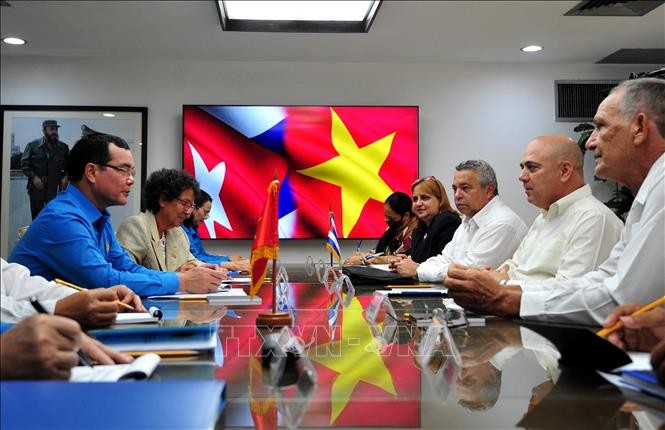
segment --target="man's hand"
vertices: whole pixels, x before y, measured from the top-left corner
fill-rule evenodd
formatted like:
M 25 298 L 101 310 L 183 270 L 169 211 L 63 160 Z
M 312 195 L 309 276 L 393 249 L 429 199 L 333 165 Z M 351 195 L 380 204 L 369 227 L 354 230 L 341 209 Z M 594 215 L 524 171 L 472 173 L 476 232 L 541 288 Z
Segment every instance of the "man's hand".
M 665 339 L 665 309 L 657 308 L 639 315 L 633 316 L 629 316 L 641 308 L 640 304 L 633 303 L 619 306 L 608 316 L 603 325 L 606 329 L 612 326 L 621 319 L 624 327 L 608 335 L 608 340 L 621 348 L 646 352 L 650 351 L 660 340 Z
M 509 266 L 508 265 L 504 265 L 495 271 L 491 271 L 491 268 L 490 270 L 490 274 L 494 280 L 498 282 L 502 280 L 506 280 L 506 281 L 510 279 L 508 274 L 509 270 Z
M 120 302 L 124 303 L 128 305 L 133 306 L 136 312 L 147 312 L 141 301 L 140 297 L 125 285 L 117 285 L 109 288 L 109 290 L 115 292 Z M 128 310 L 127 308 L 119 306 L 118 309 L 119 312 L 123 312 Z
M 414 262 L 410 257 L 405 258 L 391 263 L 391 268 L 395 271 L 402 276 L 415 277 L 417 278 L 417 268 L 419 267 L 419 263 Z
M 68 379 L 70 375 L 70 369 L 78 364 L 79 358 L 76 351 L 81 344 L 82 331 L 78 323 L 66 318 L 47 315 L 37 315 L 24 320 L 0 336 L 0 367 L 2 379 Z
M 461 306 L 473 311 L 507 317 L 519 317 L 521 291 L 520 287 L 501 287 L 496 280 L 492 278 L 491 272 L 483 269 L 474 269 L 458 264 L 451 264 L 443 284 L 448 288 L 448 294 Z
M 186 272 L 179 274 L 180 285 L 178 290 L 193 293 L 209 293 L 217 290 L 221 282 L 226 279 L 226 275 L 222 272 L 203 267 L 197 267 Z
M 118 305 L 113 302 L 120 299 L 115 290 L 102 288 L 92 290 L 82 291 L 57 301 L 54 313 L 75 320 L 84 328 L 94 328 L 107 326 L 113 324 L 116 318 L 118 311 Z
M 35 176 L 32 177 L 32 183 L 35 189 L 39 190 L 43 190 L 44 189 L 44 185 L 40 177 L 39 177 L 35 175 Z
M 107 365 L 116 363 L 123 364 L 132 362 L 133 358 L 126 354 L 121 353 L 82 333 L 81 340 L 81 345 L 80 349 L 93 360 L 102 365 Z

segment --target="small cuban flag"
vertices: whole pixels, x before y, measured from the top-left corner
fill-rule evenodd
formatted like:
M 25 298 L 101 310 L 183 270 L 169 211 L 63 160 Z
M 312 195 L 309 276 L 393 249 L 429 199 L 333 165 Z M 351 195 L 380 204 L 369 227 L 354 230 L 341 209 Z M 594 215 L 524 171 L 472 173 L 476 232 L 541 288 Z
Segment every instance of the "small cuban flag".
M 334 218 L 332 211 L 329 212 L 330 222 L 330 226 L 328 234 L 326 246 L 330 252 L 336 259 L 338 263 L 341 263 L 341 256 L 336 228 Z

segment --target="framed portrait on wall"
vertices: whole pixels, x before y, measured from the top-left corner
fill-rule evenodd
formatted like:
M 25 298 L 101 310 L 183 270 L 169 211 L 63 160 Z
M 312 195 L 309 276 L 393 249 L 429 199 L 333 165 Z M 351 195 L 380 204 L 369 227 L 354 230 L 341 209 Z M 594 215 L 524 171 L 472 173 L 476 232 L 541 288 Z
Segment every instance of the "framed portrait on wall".
M 7 259 L 19 239 L 20 235 L 38 213 L 39 209 L 67 186 L 65 155 L 82 136 L 95 132 L 119 136 L 127 142 L 132 152 L 137 173 L 136 181 L 126 206 L 115 206 L 109 208 L 113 224 L 117 226 L 125 217 L 138 213 L 142 208 L 142 185 L 145 181 L 147 157 L 147 107 L 2 105 L 2 159 L 0 221 L 0 256 Z M 53 226 L 57 229 L 57 219 Z

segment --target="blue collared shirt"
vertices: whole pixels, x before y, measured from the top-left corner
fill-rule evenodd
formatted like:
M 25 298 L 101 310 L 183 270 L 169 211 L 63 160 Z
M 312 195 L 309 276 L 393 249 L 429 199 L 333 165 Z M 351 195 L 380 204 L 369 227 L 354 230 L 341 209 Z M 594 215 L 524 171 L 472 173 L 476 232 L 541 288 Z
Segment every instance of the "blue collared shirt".
M 109 287 L 119 284 L 125 284 L 136 293 L 143 296 L 175 293 L 178 289 L 179 281 L 176 273 L 151 270 L 135 263 L 118 243 L 110 219 L 110 214 L 105 210 L 100 212 L 84 194 L 75 185 L 70 185 L 67 190 L 61 193 L 46 206 L 32 223 L 9 257 L 9 261 L 21 264 L 27 267 L 33 276 L 38 275 L 50 280 L 58 277 L 88 288 Z
M 210 254 L 206 252 L 199 234 L 193 227 L 182 224 L 181 227 L 188 236 L 190 245 L 190 252 L 199 260 L 204 262 L 218 265 L 222 262 L 230 261 L 229 257 Z

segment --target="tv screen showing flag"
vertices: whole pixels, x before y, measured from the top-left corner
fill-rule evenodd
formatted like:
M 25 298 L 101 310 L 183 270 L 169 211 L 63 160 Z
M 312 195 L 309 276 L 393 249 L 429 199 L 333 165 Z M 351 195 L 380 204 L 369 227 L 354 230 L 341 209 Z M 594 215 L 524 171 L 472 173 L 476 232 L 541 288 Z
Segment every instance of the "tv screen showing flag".
M 385 199 L 396 190 L 410 193 L 410 187 L 418 173 L 418 106 L 265 106 L 183 105 L 183 167 L 198 180 L 202 189 L 212 196 L 212 206 L 209 217 L 200 225 L 199 232 L 203 239 L 250 239 L 254 236 L 259 216 L 266 200 L 266 191 L 271 181 L 276 178 L 280 181 L 278 210 L 280 238 L 327 238 L 330 228 L 330 212 L 334 214 L 338 238 L 378 238 L 386 228 L 383 210 Z

